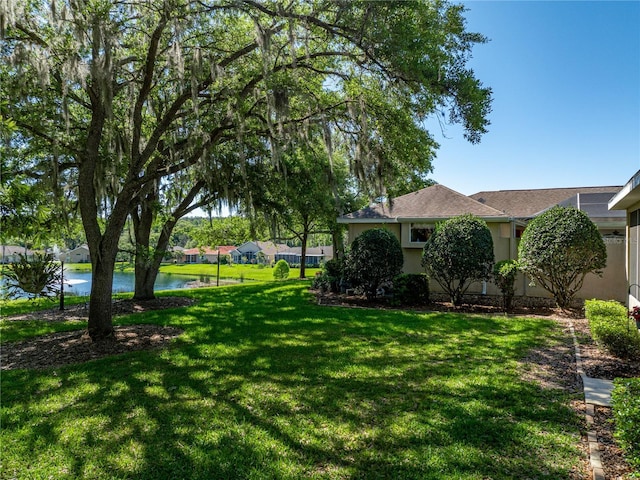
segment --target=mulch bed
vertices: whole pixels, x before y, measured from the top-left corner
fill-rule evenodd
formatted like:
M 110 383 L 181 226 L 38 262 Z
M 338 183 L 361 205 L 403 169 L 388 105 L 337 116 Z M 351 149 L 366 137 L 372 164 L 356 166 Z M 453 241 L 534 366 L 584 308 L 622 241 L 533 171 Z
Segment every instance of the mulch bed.
M 115 326 L 115 339 L 96 343 L 92 341 L 86 330 L 50 334 L 23 341 L 11 342 L 2 345 L 0 352 L 0 370 L 25 369 L 43 369 L 79 363 L 127 352 L 162 348 L 183 332 L 179 328 L 142 324 L 143 325 Z M 113 306 L 113 315 L 122 315 L 191 305 L 195 302 L 190 298 L 176 297 L 161 297 L 153 300 L 138 301 L 130 300 L 115 300 Z M 56 308 L 17 316 L 7 317 L 7 321 L 19 321 L 42 320 L 51 322 L 74 321 L 86 321 L 88 313 L 87 305 L 68 306 L 63 312 Z

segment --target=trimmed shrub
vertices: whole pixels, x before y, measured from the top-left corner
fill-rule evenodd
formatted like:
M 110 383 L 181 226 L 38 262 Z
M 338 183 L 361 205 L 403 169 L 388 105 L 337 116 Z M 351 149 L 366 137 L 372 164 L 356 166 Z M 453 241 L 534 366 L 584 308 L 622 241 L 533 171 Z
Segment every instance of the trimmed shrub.
M 427 304 L 429 301 L 429 292 L 428 277 L 424 274 L 400 274 L 393 279 L 393 303 L 396 305 L 408 305 Z
M 331 259 L 324 263 L 322 267 L 322 272 L 315 275 L 311 288 L 323 291 L 323 292 L 330 291 L 337 294 L 340 290 L 340 282 L 343 276 L 343 261 L 339 259 Z
M 348 282 L 354 287 L 361 287 L 368 298 L 373 298 L 381 285 L 392 282 L 393 278 L 401 273 L 404 261 L 401 245 L 396 236 L 388 230 L 379 228 L 364 231 L 353 242 L 345 263 L 344 274 Z
M 636 358 L 640 356 L 640 334 L 633 320 L 629 319 L 627 309 L 621 304 L 615 301 L 587 300 L 585 304 L 585 315 L 588 320 L 592 336 L 599 346 L 619 358 Z
M 585 213 L 573 207 L 555 206 L 532 220 L 523 233 L 518 250 L 518 259 L 520 270 L 553 295 L 558 306 L 564 309 L 570 306 L 577 292 L 581 289 L 586 275 L 590 273 L 601 275 L 601 271 L 606 265 L 607 254 L 604 242 L 595 224 Z
M 513 299 L 515 295 L 515 283 L 518 271 L 518 265 L 516 260 L 504 260 L 494 264 L 493 274 L 494 282 L 503 294 L 503 307 L 506 313 L 512 310 Z
M 462 215 L 437 224 L 434 233 L 430 236 L 425 244 L 422 257 L 422 263 L 425 267 L 429 276 L 436 281 L 449 296 L 452 303 L 457 306 L 461 305 L 462 297 L 474 282 L 489 281 L 494 261 L 493 239 L 486 222 L 472 215 Z
M 288 263 L 283 259 L 282 259 L 275 263 L 273 274 L 273 278 L 277 280 L 284 280 L 288 278 L 290 268 Z
M 625 457 L 629 464 L 635 468 L 640 470 L 640 379 L 636 378 L 634 379 L 616 379 L 614 383 L 614 388 L 612 394 L 612 410 L 615 420 L 615 429 L 614 436 L 625 453 Z

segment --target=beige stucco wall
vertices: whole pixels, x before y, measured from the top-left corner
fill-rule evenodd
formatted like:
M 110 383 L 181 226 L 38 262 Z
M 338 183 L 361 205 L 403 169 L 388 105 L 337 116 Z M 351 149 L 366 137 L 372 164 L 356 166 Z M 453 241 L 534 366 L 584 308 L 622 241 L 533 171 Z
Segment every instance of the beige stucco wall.
M 517 247 L 515 239 L 511 237 L 512 231 L 510 223 L 488 223 L 494 244 L 495 260 L 498 261 L 513 258 L 517 251 Z M 401 224 L 396 223 L 386 224 L 361 224 L 349 224 L 349 244 L 360 234 L 366 230 L 374 228 L 385 228 L 394 233 L 401 243 L 403 243 L 402 232 L 404 231 L 407 235 L 408 229 L 401 228 Z M 422 249 L 420 245 L 415 247 L 403 247 L 404 261 L 404 266 L 403 271 L 406 273 L 424 273 L 424 268 L 421 264 L 422 256 Z M 483 288 L 483 283 L 478 282 L 470 287 L 467 293 L 482 293 L 484 287 L 484 292 L 491 295 L 500 293 L 496 286 L 491 283 L 487 283 Z M 438 292 L 443 292 L 437 282 L 431 281 L 430 286 L 431 291 Z
M 591 299 L 595 298 L 605 300 L 616 300 L 622 302 L 626 302 L 626 294 L 627 288 L 626 283 L 625 262 L 626 238 L 618 239 L 605 239 L 605 243 L 607 252 L 607 265 L 603 272 L 602 277 L 592 274 L 588 274 L 585 278 L 583 286 L 576 296 L 577 299 Z M 551 294 L 539 286 L 531 286 L 528 278 L 520 276 L 516 284 L 517 288 L 516 295 L 522 295 L 551 298 Z
M 602 278 L 590 273 L 585 279 L 583 287 L 577 296 L 578 299 L 611 299 L 623 302 L 627 302 L 627 275 L 625 269 L 628 244 L 635 255 L 635 275 L 639 277 L 638 259 L 640 255 L 639 245 L 640 233 L 640 227 L 635 227 L 635 238 L 632 234 L 629 242 L 625 239 L 606 239 L 607 255 L 607 266 L 604 270 Z M 518 239 L 514 238 L 511 223 L 488 223 L 494 244 L 495 261 L 517 258 Z M 395 234 L 402 244 L 402 231 L 409 231 L 397 223 L 385 224 L 363 224 L 349 224 L 349 244 L 363 231 L 373 228 L 385 228 Z M 423 273 L 424 269 L 421 264 L 422 248 L 411 248 L 403 247 L 405 273 Z M 539 286 L 531 286 L 531 281 L 523 275 L 519 275 L 516 281 L 516 295 L 551 298 L 551 294 Z M 485 293 L 489 295 L 500 295 L 500 290 L 490 282 L 485 285 L 478 283 L 472 285 L 467 292 L 471 294 Z M 436 282 L 430 281 L 430 289 L 434 292 L 443 292 Z M 640 277 L 638 280 L 630 283 L 640 283 Z
M 366 230 L 378 228 L 383 228 L 388 230 L 395 234 L 398 239 L 400 239 L 400 224 L 394 223 L 381 223 L 377 224 L 365 223 L 360 224 L 349 224 L 349 227 L 348 234 L 349 232 L 348 241 L 350 245 L 356 237 Z

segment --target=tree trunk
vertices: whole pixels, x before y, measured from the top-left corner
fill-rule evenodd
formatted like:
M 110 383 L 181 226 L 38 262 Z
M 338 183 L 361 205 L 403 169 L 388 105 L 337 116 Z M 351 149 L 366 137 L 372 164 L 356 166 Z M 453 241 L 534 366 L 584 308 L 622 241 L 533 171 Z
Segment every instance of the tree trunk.
M 154 209 L 154 205 L 157 200 L 157 191 L 154 185 L 151 190 L 143 199 L 138 206 L 133 209 L 130 215 L 132 219 L 134 227 L 135 247 L 135 277 L 134 300 L 149 300 L 155 298 L 154 291 L 154 285 L 158 270 L 153 271 L 154 262 L 157 252 L 150 249 L 150 241 L 151 231 L 155 215 Z
M 115 260 L 110 262 L 108 259 L 98 258 L 98 261 L 93 261 L 95 254 L 92 258 L 92 280 L 91 293 L 89 307 L 88 330 L 89 335 L 94 342 L 98 342 L 114 338 L 114 329 L 112 323 L 112 295 L 113 275 Z
M 85 149 L 78 162 L 78 193 L 79 207 L 92 263 L 92 281 L 88 321 L 88 332 L 94 343 L 114 338 L 114 331 L 112 323 L 112 284 L 119 237 L 126 219 L 131 189 L 124 187 L 103 229 L 99 222 L 99 213 L 98 206 L 100 199 L 95 184 L 98 163 L 102 161 L 99 150 L 106 114 L 99 95 L 89 88 L 93 114 L 87 134 Z
M 334 228 L 331 233 L 332 234 L 333 252 L 333 258 L 336 260 L 340 260 L 344 258 L 345 254 L 345 249 L 343 237 L 343 228 L 341 224 L 336 224 Z
M 301 251 L 300 277 L 300 279 L 304 279 L 306 272 L 306 260 L 307 244 L 309 233 L 309 225 L 305 222 L 303 229 Z
M 203 205 L 205 201 L 192 204 L 195 198 L 205 185 L 204 181 L 198 181 L 190 190 L 162 227 L 160 235 L 153 252 L 150 248 L 151 231 L 155 217 L 154 204 L 158 201 L 156 189 L 146 195 L 140 206 L 132 210 L 131 216 L 134 224 L 134 233 L 136 244 L 134 300 L 146 300 L 155 299 L 154 286 L 163 258 L 168 250 L 171 234 L 178 220 L 188 213 Z

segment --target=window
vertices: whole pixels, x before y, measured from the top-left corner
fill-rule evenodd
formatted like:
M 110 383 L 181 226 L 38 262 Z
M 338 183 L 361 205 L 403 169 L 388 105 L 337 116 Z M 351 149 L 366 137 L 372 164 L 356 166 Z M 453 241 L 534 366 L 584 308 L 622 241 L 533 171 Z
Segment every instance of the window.
M 431 235 L 435 230 L 434 225 L 426 224 L 411 224 L 410 241 L 412 242 L 421 243 L 426 242 Z

